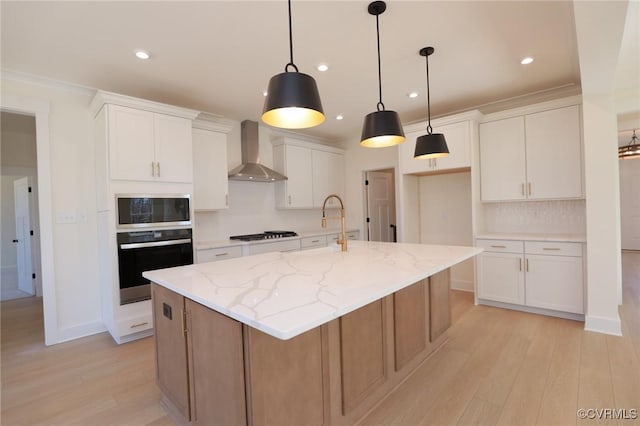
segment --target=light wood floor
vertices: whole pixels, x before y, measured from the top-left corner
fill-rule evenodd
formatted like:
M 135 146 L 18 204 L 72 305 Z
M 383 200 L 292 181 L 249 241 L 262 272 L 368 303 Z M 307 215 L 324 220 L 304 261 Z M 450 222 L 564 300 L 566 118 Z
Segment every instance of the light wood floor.
M 640 252 L 623 252 L 623 283 L 625 304 L 620 308 L 624 337 L 617 337 L 582 331 L 582 323 L 482 306 L 473 306 L 471 293 L 453 292 L 453 326 L 449 332 L 450 338 L 443 348 L 421 365 L 413 375 L 364 419 L 361 425 L 495 425 L 567 425 L 580 423 L 599 424 L 597 420 L 577 420 L 577 408 L 640 409 Z M 159 404 L 160 395 L 155 383 L 153 340 L 149 338 L 118 346 L 106 333 L 50 347 L 44 347 L 41 302 L 31 298 L 1 303 L 1 425 L 173 425 Z M 616 421 L 621 425 L 640 424 L 640 419 Z

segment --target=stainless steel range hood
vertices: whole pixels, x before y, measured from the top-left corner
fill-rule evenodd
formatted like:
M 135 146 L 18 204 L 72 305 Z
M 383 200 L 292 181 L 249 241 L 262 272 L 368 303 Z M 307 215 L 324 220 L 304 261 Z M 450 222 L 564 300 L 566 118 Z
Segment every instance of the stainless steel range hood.
M 286 180 L 287 177 L 259 163 L 259 141 L 258 136 L 259 130 L 258 123 L 254 121 L 246 120 L 241 122 L 241 152 L 242 164 L 229 172 L 229 180 L 265 182 L 272 182 L 280 180 Z

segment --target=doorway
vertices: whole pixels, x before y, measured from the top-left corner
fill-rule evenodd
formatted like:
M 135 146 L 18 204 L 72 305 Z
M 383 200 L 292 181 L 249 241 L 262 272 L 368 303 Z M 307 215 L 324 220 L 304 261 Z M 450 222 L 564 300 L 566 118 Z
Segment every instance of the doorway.
M 390 242 L 397 242 L 396 210 L 395 187 L 395 169 L 383 169 L 381 170 L 373 170 L 364 172 L 365 214 L 367 238 L 368 241 Z
M 25 297 L 42 296 L 39 244 L 39 233 L 37 205 L 37 157 L 35 116 L 16 114 L 2 111 L 0 118 L 1 137 L 0 168 L 2 208 L 1 216 L 2 250 L 0 257 L 0 267 L 2 271 L 2 281 L 0 287 L 0 297 L 2 301 Z
M 637 184 L 640 180 L 640 158 L 627 159 L 619 160 L 620 178 L 620 200 L 621 222 L 621 248 L 624 250 L 640 250 L 640 191 Z

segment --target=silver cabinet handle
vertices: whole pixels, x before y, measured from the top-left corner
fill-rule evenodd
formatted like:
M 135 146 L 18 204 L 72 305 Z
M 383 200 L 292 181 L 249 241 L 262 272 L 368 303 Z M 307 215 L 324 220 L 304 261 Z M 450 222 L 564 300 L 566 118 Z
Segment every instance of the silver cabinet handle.
M 544 247 L 543 250 L 548 251 L 559 251 L 562 249 L 555 247 Z
M 501 248 L 505 249 L 507 247 L 503 245 L 492 245 L 489 247 L 494 248 Z
M 161 175 L 160 168 L 160 164 L 161 163 L 157 162 L 157 177 L 160 177 Z
M 530 196 L 532 192 L 531 187 L 532 189 L 532 185 L 529 181 L 528 186 L 528 195 Z
M 214 255 L 217 257 L 227 256 L 228 254 L 228 252 L 224 252 L 226 253 L 220 253 Z
M 151 165 L 152 173 L 152 177 L 155 177 L 155 162 L 152 162 Z
M 320 241 L 318 240 L 312 240 L 311 243 L 317 243 Z
M 529 259 L 526 259 L 526 272 L 529 272 Z
M 522 271 L 522 260 L 520 257 L 519 262 L 519 271 Z
M 140 322 L 142 323 L 137 323 L 130 326 L 130 328 L 136 328 L 147 325 L 149 323 L 147 322 Z
M 136 243 L 120 244 L 120 249 L 124 250 L 140 248 L 157 247 L 175 245 L 184 244 L 188 244 L 193 241 L 190 239 L 178 239 L 176 240 L 172 240 L 151 242 L 141 243 Z

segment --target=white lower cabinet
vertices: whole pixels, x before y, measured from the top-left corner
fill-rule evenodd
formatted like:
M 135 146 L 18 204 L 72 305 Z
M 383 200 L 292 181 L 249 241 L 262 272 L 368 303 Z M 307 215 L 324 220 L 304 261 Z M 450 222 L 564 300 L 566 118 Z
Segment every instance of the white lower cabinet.
M 584 278 L 582 256 L 582 247 L 581 243 L 524 241 L 486 240 L 478 239 L 476 245 L 486 250 L 478 256 L 478 289 L 478 299 L 524 306 L 574 314 L 584 314 Z
M 200 249 L 196 250 L 196 263 L 204 263 L 241 257 L 243 254 L 241 246 L 230 246 L 226 247 L 219 247 L 207 249 Z

